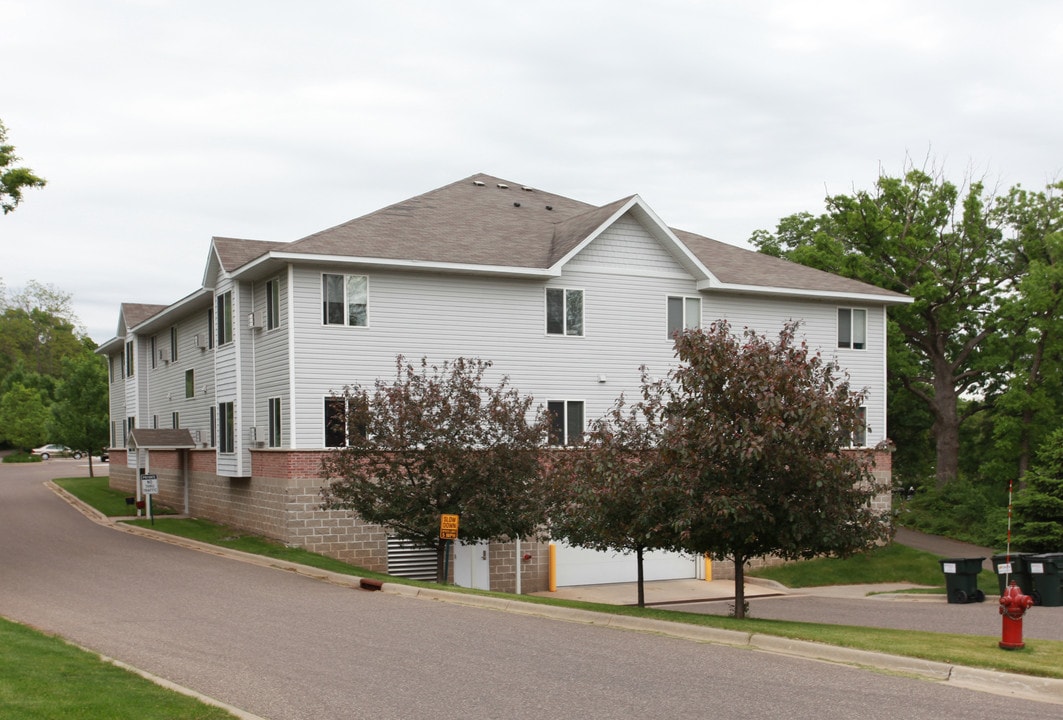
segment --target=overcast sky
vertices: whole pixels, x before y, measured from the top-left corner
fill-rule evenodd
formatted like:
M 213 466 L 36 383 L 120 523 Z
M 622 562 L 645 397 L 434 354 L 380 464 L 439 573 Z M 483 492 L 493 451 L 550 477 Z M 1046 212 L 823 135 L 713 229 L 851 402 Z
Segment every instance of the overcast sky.
M 1018 183 L 1035 190 L 1063 177 L 1063 3 L 1054 0 L 857 2 L 853 0 L 520 2 L 300 0 L 0 0 L 0 46 L 3 62 L 0 115 L 24 164 L 48 180 L 47 188 L 29 191 L 16 212 L 0 217 L 0 277 L 11 295 L 33 279 L 72 293 L 76 314 L 97 343 L 114 336 L 121 301 L 170 304 L 199 288 L 212 235 L 287 242 L 481 171 L 598 205 L 637 193 L 670 225 L 738 245 L 795 211 L 821 212 L 825 195 L 869 188 L 880 171 L 898 175 L 909 157 L 920 167 L 928 158 L 957 183 L 972 174 L 1004 189 Z

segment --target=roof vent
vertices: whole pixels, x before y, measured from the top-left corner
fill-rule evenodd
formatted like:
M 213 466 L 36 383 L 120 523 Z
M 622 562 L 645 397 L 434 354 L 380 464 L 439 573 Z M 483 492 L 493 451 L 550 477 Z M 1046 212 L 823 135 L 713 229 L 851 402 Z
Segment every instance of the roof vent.
M 509 189 L 509 185 L 502 183 L 497 183 L 497 187 L 504 190 Z
M 546 210 L 551 211 L 553 210 L 553 206 L 549 205 L 546 205 L 545 208 Z
M 521 204 L 520 202 L 514 202 L 513 205 L 518 208 L 522 205 Z
M 483 181 L 475 180 L 474 179 L 473 183 L 475 186 L 482 187 L 486 185 Z
M 535 189 L 527 186 L 522 186 L 522 190 L 528 192 L 533 192 L 534 190 Z

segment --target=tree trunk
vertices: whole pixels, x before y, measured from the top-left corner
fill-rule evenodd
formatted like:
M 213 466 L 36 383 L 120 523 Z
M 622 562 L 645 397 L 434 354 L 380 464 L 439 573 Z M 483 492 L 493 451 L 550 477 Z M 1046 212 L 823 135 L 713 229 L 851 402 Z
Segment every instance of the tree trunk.
M 639 608 L 645 607 L 644 578 L 644 548 L 640 546 L 636 550 L 637 558 L 637 604 Z
M 958 398 L 951 366 L 943 355 L 934 358 L 934 392 L 932 409 L 935 420 L 933 429 L 936 447 L 936 487 L 942 488 L 958 476 L 959 434 L 959 419 Z
M 744 555 L 736 553 L 734 556 L 735 588 L 735 594 L 734 617 L 737 619 L 745 619 L 744 579 L 744 565 L 746 560 Z

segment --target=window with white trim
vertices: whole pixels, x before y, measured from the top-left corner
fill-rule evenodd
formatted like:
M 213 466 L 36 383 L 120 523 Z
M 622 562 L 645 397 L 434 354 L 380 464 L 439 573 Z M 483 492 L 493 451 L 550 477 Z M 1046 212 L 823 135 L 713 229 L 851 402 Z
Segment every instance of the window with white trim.
M 701 299 L 696 297 L 668 296 L 667 301 L 667 338 L 673 339 L 676 333 L 686 329 L 697 328 L 701 326 Z
M 841 348 L 862 350 L 866 348 L 867 322 L 867 309 L 851 308 L 838 308 L 838 347 Z
M 340 325 L 364 327 L 368 325 L 368 277 L 363 275 L 322 274 L 322 305 L 323 309 L 322 322 L 326 325 Z
M 268 447 L 281 447 L 281 397 L 268 398 L 268 420 L 269 426 Z
M 125 377 L 133 377 L 135 368 L 134 345 L 134 341 L 127 341 L 125 344 Z
M 178 330 L 176 326 L 171 326 L 170 331 L 170 361 L 175 363 L 178 359 Z
M 581 439 L 584 431 L 584 401 L 548 401 L 547 409 L 550 419 L 549 444 L 557 446 L 561 446 L 575 444 Z
M 219 346 L 232 342 L 233 338 L 232 294 L 231 291 L 217 296 L 215 322 L 216 320 L 217 340 L 218 347 Z
M 866 407 L 861 406 L 858 410 L 859 416 L 859 428 L 855 431 L 850 439 L 849 447 L 866 447 L 867 441 L 867 424 L 866 420 L 867 416 Z
M 274 279 L 266 282 L 266 315 L 267 319 L 266 328 L 268 330 L 276 329 L 279 325 L 279 279 Z
M 192 398 L 195 396 L 195 386 L 194 369 L 188 369 L 185 374 L 185 399 Z
M 580 336 L 584 335 L 584 291 L 579 289 L 555 288 L 546 288 L 546 331 L 548 335 Z
M 222 453 L 231 453 L 235 452 L 235 427 L 234 402 L 218 403 L 218 451 Z

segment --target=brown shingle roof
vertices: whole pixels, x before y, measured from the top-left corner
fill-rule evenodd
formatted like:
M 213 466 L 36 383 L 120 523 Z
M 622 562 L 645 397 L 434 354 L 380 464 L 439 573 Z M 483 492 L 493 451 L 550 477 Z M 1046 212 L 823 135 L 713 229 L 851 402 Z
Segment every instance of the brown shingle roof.
M 223 270 L 230 272 L 263 255 L 273 250 L 285 247 L 286 243 L 251 240 L 219 237 L 214 237 L 213 243 Z
M 675 234 L 721 282 L 728 284 L 843 293 L 871 294 L 899 298 L 903 295 L 855 280 L 757 252 L 744 249 L 684 231 L 672 230 Z
M 130 447 L 145 449 L 165 449 L 192 448 L 196 446 L 189 429 L 160 429 L 134 428 L 130 434 L 129 443 Z
M 166 309 L 168 305 L 129 303 L 123 303 L 121 306 L 121 313 L 127 328 L 131 328 L 138 325 Z
M 576 215 L 594 210 L 594 206 L 537 190 L 526 190 L 520 185 L 482 174 L 467 178 L 312 235 L 287 245 L 285 252 L 471 265 L 543 268 L 550 266 L 556 227 Z

